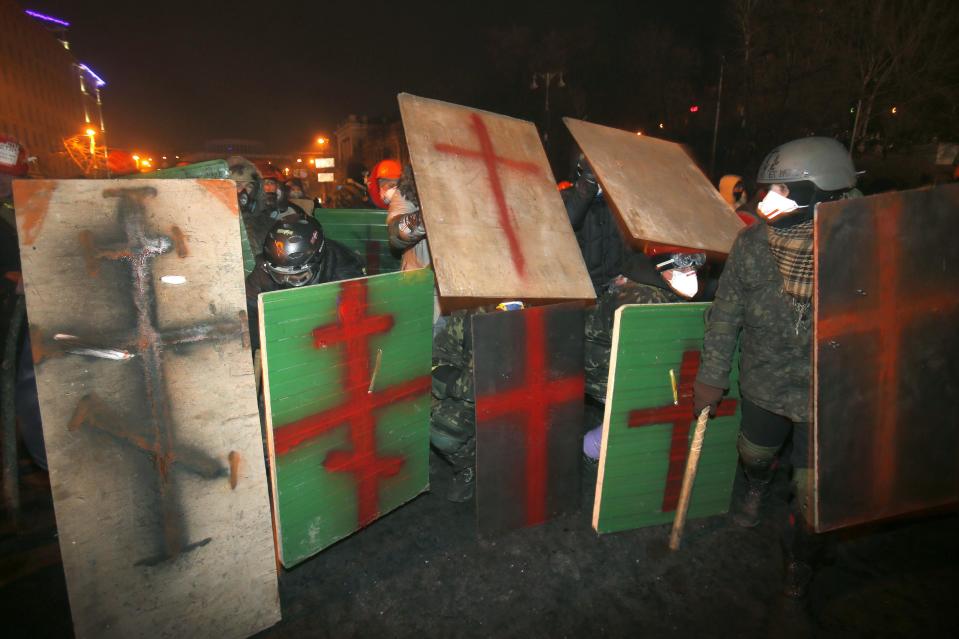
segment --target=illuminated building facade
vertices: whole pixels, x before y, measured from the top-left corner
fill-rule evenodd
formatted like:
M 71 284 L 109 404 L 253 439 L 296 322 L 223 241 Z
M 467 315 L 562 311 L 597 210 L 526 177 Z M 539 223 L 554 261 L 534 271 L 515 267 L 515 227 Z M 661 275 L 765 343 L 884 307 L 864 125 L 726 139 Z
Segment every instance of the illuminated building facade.
M 0 132 L 14 137 L 25 146 L 29 155 L 37 158 L 36 164 L 31 164 L 31 172 L 40 176 L 54 178 L 75 177 L 84 173 L 91 176 L 104 176 L 106 162 L 105 128 L 103 120 L 101 88 L 106 84 L 91 68 L 76 61 L 70 51 L 66 33 L 69 23 L 58 18 L 23 9 L 11 0 L 0 0 Z M 73 140 L 73 152 L 68 151 L 68 143 Z

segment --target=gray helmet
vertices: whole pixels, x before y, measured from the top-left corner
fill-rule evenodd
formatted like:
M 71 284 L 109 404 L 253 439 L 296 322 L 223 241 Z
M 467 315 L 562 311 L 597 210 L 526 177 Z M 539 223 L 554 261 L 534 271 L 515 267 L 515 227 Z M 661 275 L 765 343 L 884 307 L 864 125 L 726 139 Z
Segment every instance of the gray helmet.
M 803 181 L 811 181 L 820 191 L 838 191 L 852 188 L 856 182 L 856 172 L 846 148 L 839 142 L 834 139 L 825 137 L 807 137 L 787 142 L 772 150 L 763 161 L 758 172 L 757 182 L 761 184 L 789 183 Z
M 321 225 L 311 218 L 301 217 L 291 222 L 279 221 L 270 230 L 265 241 L 263 250 L 264 258 L 263 268 L 273 280 L 282 286 L 303 286 L 313 279 L 317 265 L 322 258 L 325 241 Z

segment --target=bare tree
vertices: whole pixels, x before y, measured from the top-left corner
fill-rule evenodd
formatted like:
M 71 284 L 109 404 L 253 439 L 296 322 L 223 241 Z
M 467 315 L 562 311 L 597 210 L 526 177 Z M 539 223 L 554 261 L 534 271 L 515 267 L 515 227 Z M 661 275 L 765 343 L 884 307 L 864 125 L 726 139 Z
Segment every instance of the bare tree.
M 911 86 L 915 92 L 941 81 L 946 69 L 954 69 L 957 51 L 956 42 L 957 13 L 955 4 L 950 0 L 847 0 L 845 15 L 836 16 L 837 41 L 849 56 L 853 67 L 857 93 L 857 115 L 850 141 L 850 150 L 854 153 L 856 142 L 866 136 L 879 99 Z

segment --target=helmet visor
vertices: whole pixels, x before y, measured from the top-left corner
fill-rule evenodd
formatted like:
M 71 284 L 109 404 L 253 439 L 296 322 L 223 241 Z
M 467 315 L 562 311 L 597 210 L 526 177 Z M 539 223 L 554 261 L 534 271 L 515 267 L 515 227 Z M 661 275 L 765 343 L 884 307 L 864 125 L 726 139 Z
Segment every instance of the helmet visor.
M 266 262 L 262 265 L 266 271 L 274 281 L 282 286 L 288 286 L 297 287 L 307 284 L 312 278 L 314 274 L 312 264 L 307 264 L 295 267 L 287 267 L 273 266 Z

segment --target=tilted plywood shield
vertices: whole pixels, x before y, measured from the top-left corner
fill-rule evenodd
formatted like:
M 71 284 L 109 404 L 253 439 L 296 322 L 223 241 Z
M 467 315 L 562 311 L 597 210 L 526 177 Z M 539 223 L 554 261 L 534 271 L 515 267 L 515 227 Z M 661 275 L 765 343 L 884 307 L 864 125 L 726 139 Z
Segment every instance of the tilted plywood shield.
M 647 241 L 700 249 L 726 255 L 743 223 L 679 144 L 651 137 L 570 118 L 563 119 L 593 168 L 629 239 L 636 247 Z
M 626 305 L 616 310 L 600 459 L 593 513 L 593 526 L 600 534 L 672 522 L 675 516 L 695 422 L 693 410 L 693 385 L 699 365 L 704 333 L 703 317 L 708 303 Z M 738 456 L 736 442 L 739 426 L 738 364 L 733 366 L 729 392 L 718 406 L 717 416 L 709 421 L 687 517 L 699 518 L 724 512 L 728 509 Z
M 472 318 L 476 415 L 477 516 L 481 533 L 490 534 L 542 523 L 560 513 L 574 510 L 579 501 L 579 470 L 584 403 L 583 340 L 583 311 L 579 303 L 541 306 L 525 310 L 477 315 Z
M 428 268 L 261 294 L 259 300 L 261 343 L 264 349 L 265 398 L 273 487 L 274 511 L 281 562 L 289 568 L 406 502 L 428 488 L 428 470 L 433 279 Z
M 959 249 L 955 231 L 959 222 L 959 184 L 820 204 L 816 212 L 816 267 L 814 467 L 815 527 L 822 531 L 863 523 L 959 501 Z
M 535 127 L 531 122 L 401 93 L 399 102 L 440 294 L 445 301 L 465 298 L 498 301 L 508 299 L 547 301 L 595 299 L 594 291 Z
M 230 180 L 44 180 L 15 182 L 17 217 L 33 352 L 56 517 L 75 633 L 79 637 L 246 637 L 280 620 L 272 531 L 247 324 L 235 186 Z

